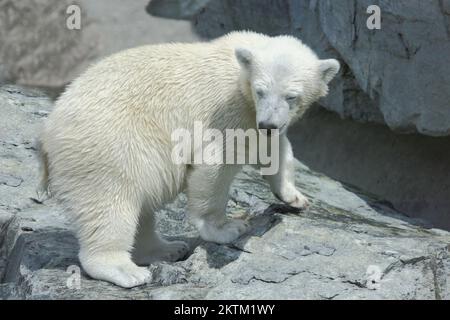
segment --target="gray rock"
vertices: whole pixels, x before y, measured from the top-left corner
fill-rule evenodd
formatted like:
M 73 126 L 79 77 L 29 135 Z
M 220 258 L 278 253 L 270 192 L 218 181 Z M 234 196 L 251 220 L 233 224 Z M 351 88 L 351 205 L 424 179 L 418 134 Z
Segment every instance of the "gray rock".
M 201 241 L 196 231 L 186 220 L 184 194 L 157 214 L 159 229 L 166 237 L 188 239 L 192 251 L 186 260 L 173 263 L 160 262 L 150 265 L 153 277 L 151 284 L 129 290 L 91 279 L 80 270 L 77 256 L 78 244 L 61 208 L 52 198 L 41 202 L 28 199 L 38 180 L 33 172 L 36 168 L 35 150 L 24 143 L 36 135 L 37 126 L 44 118 L 37 114 L 46 114 L 51 108 L 50 102 L 39 94 L 12 87 L 0 87 L 0 112 L 5 116 L 0 119 L 0 128 L 10 127 L 1 134 L 2 141 L 13 141 L 0 144 L 2 174 L 22 177 L 23 181 L 18 187 L 0 185 L 0 298 L 7 299 L 295 299 L 450 299 L 450 262 L 449 251 L 450 233 L 439 230 L 423 228 L 419 222 L 404 217 L 380 200 L 372 198 L 315 172 L 298 162 L 296 174 L 297 185 L 311 200 L 311 208 L 306 212 L 299 212 L 278 202 L 269 191 L 268 187 L 253 168 L 245 168 L 233 185 L 227 211 L 230 216 L 245 216 L 251 227 L 249 233 L 230 245 L 218 245 Z
M 450 51 L 450 17 L 443 6 L 447 1 L 422 1 L 418 0 L 382 1 L 374 1 L 370 0 L 358 1 L 347 0 L 342 2 L 330 1 L 320 1 L 318 8 L 322 29 L 330 43 L 339 53 L 351 69 L 361 89 L 378 102 L 378 106 L 388 126 L 394 129 L 409 132 L 415 129 L 420 133 L 437 136 L 450 134 L 450 93 L 447 89 L 450 85 L 450 66 L 447 62 Z M 368 15 L 364 12 L 371 4 L 378 4 L 382 11 L 382 30 L 370 30 L 365 26 Z
M 28 1 L 2 0 L 0 6 L 0 84 L 9 83 L 33 86 L 41 86 L 50 87 L 58 93 L 61 87 L 71 81 L 91 64 L 101 58 L 121 50 L 141 45 L 171 41 L 193 41 L 197 38 L 191 29 L 190 22 L 169 20 L 149 16 L 144 10 L 148 0 L 135 0 L 124 4 L 123 0 L 79 0 L 75 1 L 67 0 L 32 0 Z M 66 27 L 66 22 L 70 15 L 65 12 L 70 5 L 78 5 L 81 13 L 80 28 L 71 30 Z
M 148 3 L 146 10 L 150 15 L 161 17 L 175 19 L 190 19 L 202 9 L 210 0 L 153 0 Z
M 323 0 L 282 0 L 270 1 L 250 0 L 246 1 L 232 0 L 212 0 L 194 17 L 194 24 L 198 33 L 203 37 L 214 38 L 233 30 L 249 29 L 272 35 L 291 34 L 298 37 L 318 52 L 321 57 L 336 57 L 344 64 L 340 77 L 332 83 L 330 95 L 320 103 L 328 109 L 337 112 L 344 118 L 387 124 L 391 129 L 401 132 L 417 132 L 432 136 L 444 136 L 450 134 L 450 65 L 447 61 L 450 54 L 450 1 L 400 0 L 396 1 L 368 0 L 345 0 L 341 1 Z M 369 15 L 365 12 L 370 5 L 378 5 L 381 9 L 382 19 L 381 30 L 369 30 L 366 25 Z

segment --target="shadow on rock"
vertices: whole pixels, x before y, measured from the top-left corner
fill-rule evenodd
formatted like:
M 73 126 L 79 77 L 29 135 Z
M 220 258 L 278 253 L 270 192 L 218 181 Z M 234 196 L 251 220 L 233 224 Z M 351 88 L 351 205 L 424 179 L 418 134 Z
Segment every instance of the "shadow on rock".
M 292 213 L 299 210 L 288 206 L 280 204 L 271 204 L 264 212 L 248 217 L 249 230 L 244 235 L 231 244 L 221 245 L 204 242 L 203 246 L 205 247 L 207 254 L 207 262 L 210 268 L 219 269 L 238 259 L 243 252 L 252 253 L 245 249 L 247 241 L 254 237 L 262 237 L 267 232 L 281 222 L 281 218 L 274 213 Z
M 23 273 L 31 272 L 42 269 L 53 269 L 66 271 L 69 266 L 74 265 L 79 266 L 77 255 L 79 248 L 77 241 L 73 233 L 67 230 L 54 228 L 47 228 L 36 231 L 29 231 L 21 233 L 17 239 L 11 252 L 8 259 L 8 264 L 3 278 L 3 282 L 14 282 L 18 280 Z

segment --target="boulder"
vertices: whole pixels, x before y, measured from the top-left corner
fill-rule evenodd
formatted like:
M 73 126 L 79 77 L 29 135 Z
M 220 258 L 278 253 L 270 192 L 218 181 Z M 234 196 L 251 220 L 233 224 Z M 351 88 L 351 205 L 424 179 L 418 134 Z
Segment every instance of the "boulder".
M 210 0 L 185 0 L 181 1 L 177 0 L 151 0 L 148 4 L 146 8 L 147 12 L 155 16 L 173 19 L 190 19 L 202 9 Z
M 62 87 L 71 81 L 95 61 L 121 50 L 147 44 L 174 41 L 193 41 L 197 38 L 191 29 L 189 22 L 163 19 L 149 16 L 144 10 L 148 0 L 135 0 L 125 4 L 122 0 L 33 0 L 27 1 L 1 0 L 0 5 L 0 84 L 8 83 L 53 88 L 57 95 Z M 80 29 L 68 29 L 67 22 L 75 13 L 67 8 L 75 4 L 80 10 Z
M 450 261 L 449 252 L 450 234 L 444 231 L 426 228 L 421 222 L 405 217 L 390 207 L 389 203 L 342 184 L 315 172 L 298 162 L 296 166 L 296 186 L 311 199 L 311 208 L 305 212 L 299 212 L 278 202 L 255 170 L 247 167 L 238 177 L 231 188 L 227 214 L 247 218 L 251 227 L 249 233 L 228 246 L 200 241 L 197 232 L 186 219 L 185 198 L 183 194 L 174 202 L 157 213 L 159 231 L 168 238 L 186 239 L 192 248 L 185 260 L 174 263 L 161 262 L 150 265 L 153 277 L 148 285 L 128 290 L 104 282 L 91 279 L 81 271 L 77 257 L 78 244 L 61 206 L 53 199 L 37 199 L 34 191 L 38 178 L 35 150 L 30 143 L 36 136 L 42 122 L 52 107 L 51 101 L 38 92 L 4 85 L 0 91 L 0 168 L 0 298 L 7 299 L 298 299 L 450 299 Z

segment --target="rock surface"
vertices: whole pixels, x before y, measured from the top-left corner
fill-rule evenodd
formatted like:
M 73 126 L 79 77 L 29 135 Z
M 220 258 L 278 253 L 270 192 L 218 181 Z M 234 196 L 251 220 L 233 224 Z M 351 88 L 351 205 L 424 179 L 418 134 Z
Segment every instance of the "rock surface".
M 28 1 L 2 0 L 0 4 L 0 70 L 0 83 L 13 83 L 32 86 L 60 87 L 65 85 L 72 80 L 92 63 L 105 56 L 124 49 L 146 44 L 173 41 L 193 41 L 197 39 L 190 26 L 189 22 L 163 19 L 149 16 L 145 11 L 148 0 L 135 0 L 124 4 L 123 0 L 32 0 Z M 69 30 L 66 25 L 66 21 L 72 14 L 65 13 L 70 5 L 78 5 L 81 13 L 80 29 Z
M 426 135 L 437 136 L 450 135 L 450 65 L 447 60 L 450 55 L 450 0 L 398 0 L 394 1 L 372 0 L 344 0 L 340 1 L 326 0 L 251 0 L 247 1 L 233 0 L 210 0 L 206 5 L 204 0 L 190 1 L 192 7 L 200 8 L 194 18 L 194 24 L 197 32 L 203 37 L 214 38 L 233 30 L 248 29 L 272 35 L 291 34 L 298 37 L 318 52 L 321 57 L 336 57 L 344 64 L 339 80 L 333 81 L 331 94 L 322 101 L 322 105 L 346 118 L 387 124 L 391 129 L 402 132 L 418 132 Z M 372 5 L 378 5 L 381 10 L 381 30 L 369 30 L 366 24 L 369 17 L 366 9 Z M 160 4 L 154 14 L 164 12 Z
M 172 263 L 159 262 L 150 266 L 153 273 L 153 282 L 145 286 L 128 290 L 103 282 L 90 279 L 82 273 L 79 279 L 78 245 L 61 209 L 52 198 L 41 203 L 37 201 L 34 189 L 37 184 L 37 166 L 32 143 L 40 124 L 52 106 L 49 100 L 37 92 L 24 90 L 17 87 L 4 86 L 0 88 L 0 173 L 0 298 L 11 299 L 224 299 L 450 299 L 450 261 L 449 252 L 450 234 L 436 229 L 427 229 L 397 213 L 385 202 L 365 195 L 315 172 L 298 163 L 296 175 L 297 186 L 312 200 L 312 207 L 306 212 L 297 212 L 277 202 L 255 170 L 247 168 L 239 175 L 232 188 L 228 210 L 230 215 L 246 216 L 251 226 L 250 233 L 229 246 L 202 242 L 197 233 L 185 219 L 185 199 L 182 194 L 177 201 L 158 213 L 159 231 L 168 237 L 188 239 L 192 249 L 189 256 L 183 261 Z

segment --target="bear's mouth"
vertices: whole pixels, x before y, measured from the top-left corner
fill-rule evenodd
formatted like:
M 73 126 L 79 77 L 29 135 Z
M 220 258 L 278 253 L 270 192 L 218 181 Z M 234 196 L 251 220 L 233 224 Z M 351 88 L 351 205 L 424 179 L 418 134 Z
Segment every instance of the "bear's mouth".
M 275 129 L 259 129 L 259 132 L 266 135 L 267 136 L 272 136 L 274 133 L 280 135 L 284 133 L 286 131 L 287 127 L 287 122 L 280 127 Z

